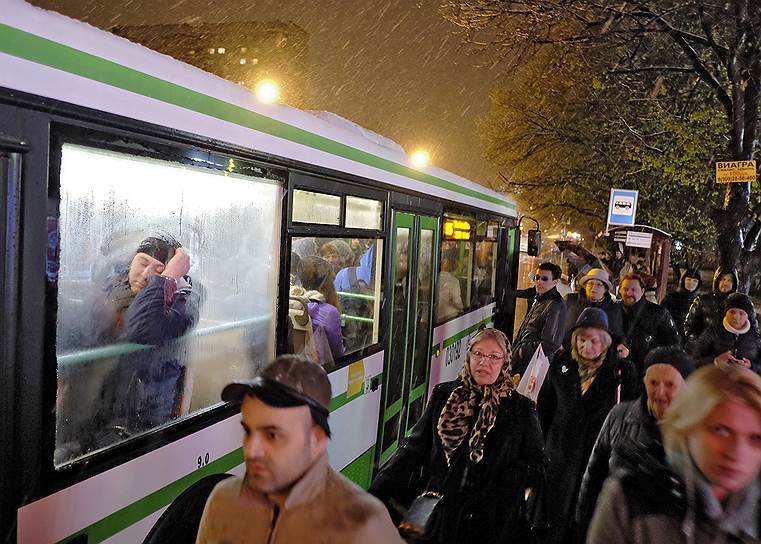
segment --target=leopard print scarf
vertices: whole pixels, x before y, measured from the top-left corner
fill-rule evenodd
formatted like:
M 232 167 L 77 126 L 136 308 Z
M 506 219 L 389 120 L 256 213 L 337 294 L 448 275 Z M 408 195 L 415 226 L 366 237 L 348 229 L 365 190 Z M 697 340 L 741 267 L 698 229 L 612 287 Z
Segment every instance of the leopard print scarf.
M 483 458 L 483 454 L 485 437 L 494 425 L 501 401 L 512 394 L 514 387 L 510 374 L 510 350 L 503 365 L 499 376 L 494 384 L 481 386 L 475 382 L 470 372 L 470 365 L 466 359 L 458 378 L 458 385 L 451 393 L 440 415 L 437 426 L 437 431 L 442 443 L 448 466 L 452 455 L 469 433 L 469 458 L 475 463 L 479 463 Z M 477 403 L 481 404 L 478 416 L 471 430 L 469 425 L 474 413 L 474 409 Z

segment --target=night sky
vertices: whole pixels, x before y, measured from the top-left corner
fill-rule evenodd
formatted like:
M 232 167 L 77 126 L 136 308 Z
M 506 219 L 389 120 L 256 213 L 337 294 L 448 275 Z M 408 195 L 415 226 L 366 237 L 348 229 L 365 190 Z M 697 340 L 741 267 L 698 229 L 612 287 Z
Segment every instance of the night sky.
M 481 147 L 476 128 L 476 118 L 488 111 L 488 93 L 499 70 L 481 66 L 488 63 L 484 56 L 475 56 L 464 46 L 454 26 L 444 20 L 438 12 L 439 0 L 320 0 L 217 0 L 176 0 L 168 3 L 148 0 L 32 0 L 33 4 L 60 12 L 103 28 L 122 25 L 195 22 L 262 21 L 277 20 L 296 23 L 308 33 L 308 59 L 313 87 L 303 95 L 307 109 L 332 111 L 395 140 L 409 152 L 420 145 L 432 152 L 434 164 L 486 185 L 494 181 L 494 172 L 481 157 Z

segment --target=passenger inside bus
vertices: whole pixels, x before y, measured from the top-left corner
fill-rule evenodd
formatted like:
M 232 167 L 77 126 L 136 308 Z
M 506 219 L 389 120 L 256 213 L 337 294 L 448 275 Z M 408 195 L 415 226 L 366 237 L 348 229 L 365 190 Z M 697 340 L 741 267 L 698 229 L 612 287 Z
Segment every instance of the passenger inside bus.
M 443 322 L 459 315 L 464 308 L 461 295 L 460 281 L 453 275 L 457 268 L 457 258 L 459 251 L 456 243 L 444 242 L 442 245 L 441 269 L 439 275 L 439 299 L 437 307 L 437 322 Z
M 334 275 L 330 263 L 321 257 L 315 256 L 309 256 L 300 260 L 300 278 L 309 300 L 308 309 L 312 322 L 315 346 L 320 363 L 331 368 L 335 360 L 345 353 L 341 325 L 341 306 L 334 285 Z

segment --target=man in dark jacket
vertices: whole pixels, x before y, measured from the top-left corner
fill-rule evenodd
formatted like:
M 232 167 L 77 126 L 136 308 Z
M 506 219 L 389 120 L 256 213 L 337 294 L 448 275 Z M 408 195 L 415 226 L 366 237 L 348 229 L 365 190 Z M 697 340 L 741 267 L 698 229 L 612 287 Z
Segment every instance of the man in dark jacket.
M 729 366 L 736 364 L 751 368 L 758 373 L 761 371 L 761 337 L 757 328 L 757 320 L 753 303 L 747 295 L 740 293 L 733 293 L 726 297 L 724 306 L 725 310 L 724 317 L 702 333 L 693 346 L 693 355 L 698 366 L 714 363 L 720 366 Z
M 606 478 L 617 470 L 621 462 L 619 452 L 623 448 L 629 448 L 634 444 L 642 446 L 662 461 L 664 460 L 664 452 L 658 423 L 664 415 L 666 410 L 684 385 L 684 381 L 695 368 L 694 363 L 684 351 L 676 347 L 659 347 L 650 351 L 645 359 L 645 374 L 644 381 L 646 392 L 637 399 L 619 404 L 610 411 L 597 438 L 581 484 L 576 512 L 576 520 L 582 542 L 596 505 L 597 499 Z
M 643 362 L 646 355 L 651 349 L 660 346 L 674 346 L 679 345 L 679 336 L 671 315 L 663 307 L 644 299 L 645 283 L 637 273 L 631 273 L 623 276 L 620 281 L 621 306 L 623 313 L 624 337 L 619 355 L 627 358 L 634 363 L 640 380 L 644 374 Z
M 593 307 L 602 309 L 608 317 L 609 328 L 615 344 L 623 336 L 623 320 L 621 307 L 612 300 L 610 293 L 612 286 L 607 272 L 599 268 L 592 268 L 579 281 L 580 292 L 567 294 L 565 300 L 566 306 L 565 335 L 563 344 L 566 349 L 570 349 L 571 330 L 583 310 L 588 307 Z
M 517 334 L 513 347 L 512 371 L 519 374 L 523 374 L 540 343 L 545 354 L 550 359 L 560 347 L 564 333 L 565 313 L 565 305 L 562 297 L 556 287 L 561 277 L 561 269 L 553 263 L 546 262 L 539 265 L 535 275 L 536 297 L 531 309 L 525 317 Z
M 737 291 L 738 279 L 736 270 L 727 267 L 719 266 L 714 273 L 711 292 L 699 295 L 693 300 L 684 323 L 685 341 L 685 346 L 688 351 L 703 331 L 712 327 L 716 322 L 720 322 L 723 316 L 723 306 L 724 300 L 728 295 Z
M 694 268 L 686 269 L 681 275 L 679 285 L 677 289 L 667 294 L 661 305 L 668 310 L 674 320 L 676 327 L 683 341 L 684 339 L 684 322 L 691 305 L 698 293 L 700 287 L 701 281 L 699 269 Z

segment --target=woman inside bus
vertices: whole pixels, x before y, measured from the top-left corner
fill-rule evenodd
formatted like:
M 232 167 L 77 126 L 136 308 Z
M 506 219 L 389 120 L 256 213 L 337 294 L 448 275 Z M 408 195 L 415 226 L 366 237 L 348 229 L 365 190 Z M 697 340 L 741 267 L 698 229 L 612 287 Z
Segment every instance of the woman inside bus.
M 469 342 L 464 364 L 457 380 L 437 385 L 423 414 L 406 439 L 380 471 L 369 490 L 386 503 L 393 517 L 399 518 L 394 505 L 409 506 L 415 496 L 426 490 L 440 492 L 443 496 L 433 543 L 475 543 L 486 544 L 515 541 L 522 524 L 519 513 L 526 488 L 538 485 L 543 476 L 544 458 L 541 433 L 533 402 L 515 392 L 510 376 L 510 349 L 506 336 L 496 329 L 486 328 L 474 335 Z
M 194 327 L 199 317 L 199 289 L 192 289 L 188 273 L 191 259 L 178 241 L 168 234 L 162 233 L 145 238 L 139 245 L 128 266 L 110 276 L 100 301 L 92 305 L 93 334 L 99 344 L 119 342 L 133 343 L 153 346 L 150 350 L 126 353 L 119 358 L 118 364 L 105 380 L 101 394 L 101 406 L 95 418 L 98 432 L 132 435 L 160 425 L 187 412 L 190 399 L 189 390 L 191 382 L 186 368 L 187 350 L 185 343 L 176 341 Z M 106 438 L 106 442 L 112 442 L 113 438 Z
M 538 398 L 539 417 L 546 440 L 546 452 L 549 459 L 547 474 L 548 485 L 542 505 L 546 511 L 540 511 L 538 521 L 544 522 L 549 528 L 547 542 L 563 544 L 575 541 L 574 511 L 583 475 L 599 432 L 609 412 L 618 402 L 632 399 L 638 394 L 633 365 L 627 361 L 618 359 L 612 340 L 606 313 L 600 308 L 585 308 L 571 330 L 571 349 L 558 352 L 550 367 Z
M 759 514 L 761 458 L 761 377 L 746 368 L 735 366 L 725 369 L 710 364 L 694 372 L 668 410 L 662 423 L 662 431 L 667 460 L 665 464 L 635 447 L 622 451 L 626 470 L 605 483 L 586 541 L 592 544 L 623 542 L 634 544 L 653 544 L 671 542 L 704 543 L 756 543 L 761 535 L 761 518 Z
M 315 346 L 320 363 L 324 365 L 332 365 L 333 361 L 343 355 L 345 350 L 343 340 L 341 325 L 341 306 L 334 285 L 334 276 L 332 268 L 329 262 L 319 256 L 308 256 L 300 259 L 300 278 L 308 299 L 308 311 L 311 317 Z

